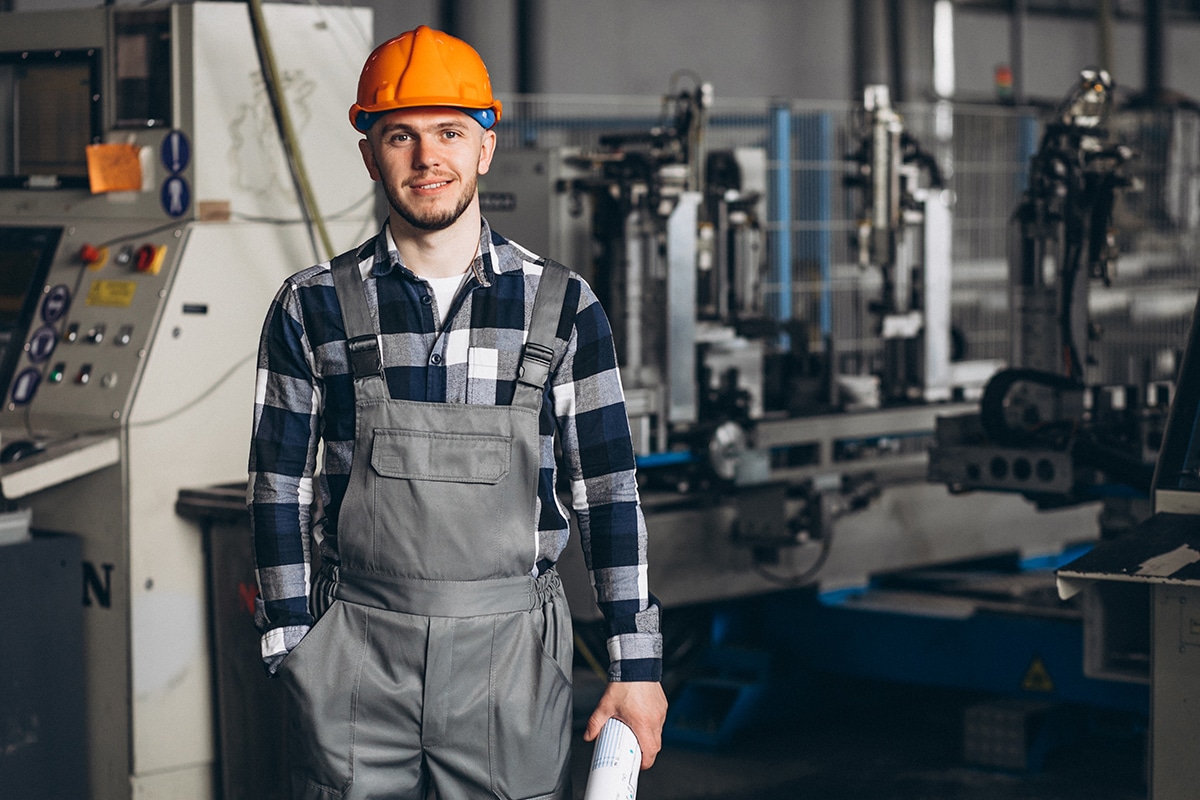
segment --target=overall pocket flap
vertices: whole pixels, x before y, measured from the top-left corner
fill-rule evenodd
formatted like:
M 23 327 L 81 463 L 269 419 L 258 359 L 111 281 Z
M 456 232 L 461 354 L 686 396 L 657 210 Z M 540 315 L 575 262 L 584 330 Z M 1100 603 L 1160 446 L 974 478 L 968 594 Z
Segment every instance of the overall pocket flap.
M 390 478 L 468 483 L 496 484 L 508 474 L 511 454 L 511 436 L 377 429 L 374 434 L 371 458 L 371 465 L 379 475 Z

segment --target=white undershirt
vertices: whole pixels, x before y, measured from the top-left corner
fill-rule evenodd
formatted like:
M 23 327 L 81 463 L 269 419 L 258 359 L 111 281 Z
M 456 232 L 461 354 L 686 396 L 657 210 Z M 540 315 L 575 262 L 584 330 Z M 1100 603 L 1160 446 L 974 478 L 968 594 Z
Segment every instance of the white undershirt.
M 444 326 L 449 311 L 459 289 L 464 284 L 467 271 L 459 275 L 440 278 L 422 278 L 425 282 L 429 284 L 434 294 L 436 308 L 439 319 L 439 328 Z

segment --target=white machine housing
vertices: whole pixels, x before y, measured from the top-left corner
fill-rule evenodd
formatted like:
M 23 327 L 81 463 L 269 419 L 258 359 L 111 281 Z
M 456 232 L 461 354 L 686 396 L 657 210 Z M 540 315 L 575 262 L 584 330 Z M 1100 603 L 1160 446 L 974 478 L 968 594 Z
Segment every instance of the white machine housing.
M 14 290 L 16 309 L 9 340 L 15 359 L 0 411 L 0 446 L 26 447 L 25 456 L 0 465 L 0 490 L 9 504 L 32 510 L 33 528 L 72 533 L 83 541 L 89 796 L 95 800 L 213 797 L 215 748 L 204 552 L 197 527 L 174 513 L 179 490 L 246 475 L 258 338 L 271 298 L 288 275 L 330 255 L 316 249 L 298 203 L 260 67 L 248 3 L 197 2 L 149 9 L 116 8 L 0 14 L 0 102 L 14 113 L 0 116 L 0 270 L 32 265 L 27 290 Z M 296 141 L 335 250 L 349 249 L 375 230 L 374 192 L 345 115 L 374 35 L 370 9 L 266 4 L 263 11 Z M 140 188 L 93 194 L 80 148 L 95 143 L 130 145 L 140 166 Z M 128 118 L 148 95 L 153 113 Z

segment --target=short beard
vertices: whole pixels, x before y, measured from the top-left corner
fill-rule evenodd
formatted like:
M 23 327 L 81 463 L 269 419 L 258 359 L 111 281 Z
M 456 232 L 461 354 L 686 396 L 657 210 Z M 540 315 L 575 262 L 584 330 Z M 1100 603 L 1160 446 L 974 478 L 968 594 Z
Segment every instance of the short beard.
M 403 219 L 415 229 L 428 232 L 441 231 L 451 226 L 458 220 L 471 204 L 476 193 L 477 181 L 473 176 L 464 186 L 464 190 L 456 206 L 447 212 L 431 212 L 424 215 L 419 215 L 412 209 L 401 203 L 388 185 L 384 184 L 386 194 L 392 209 Z

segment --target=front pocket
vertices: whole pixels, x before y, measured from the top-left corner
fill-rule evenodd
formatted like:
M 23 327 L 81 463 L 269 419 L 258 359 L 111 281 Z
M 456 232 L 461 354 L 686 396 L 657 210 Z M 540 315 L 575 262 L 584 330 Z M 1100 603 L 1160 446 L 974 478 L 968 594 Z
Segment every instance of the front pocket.
M 361 607 L 339 601 L 334 603 L 281 664 L 278 674 L 284 685 L 288 698 L 289 741 L 294 791 L 297 796 L 330 798 L 343 797 L 353 781 L 353 743 L 360 675 L 366 639 L 366 614 Z
M 386 478 L 484 484 L 496 484 L 505 478 L 509 471 L 513 437 L 500 435 L 468 434 L 388 429 L 375 429 L 371 457 L 372 468 L 380 475 Z
M 547 604 L 545 617 L 542 609 L 505 616 L 497 620 L 493 641 L 492 667 L 490 691 L 491 715 L 489 738 L 492 789 L 497 796 L 506 800 L 525 800 L 529 798 L 555 797 L 565 786 L 569 768 L 570 728 L 573 700 L 571 682 L 549 651 L 563 648 L 560 639 L 565 629 L 562 624 L 548 622 L 548 618 L 564 609 Z

